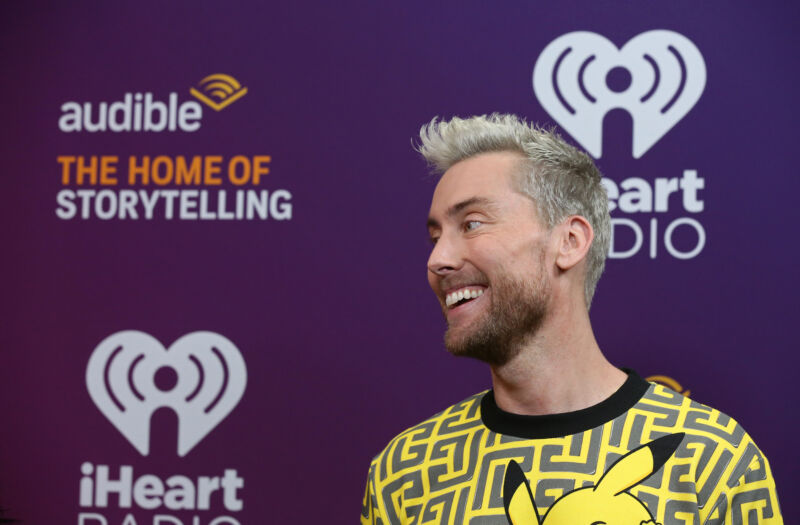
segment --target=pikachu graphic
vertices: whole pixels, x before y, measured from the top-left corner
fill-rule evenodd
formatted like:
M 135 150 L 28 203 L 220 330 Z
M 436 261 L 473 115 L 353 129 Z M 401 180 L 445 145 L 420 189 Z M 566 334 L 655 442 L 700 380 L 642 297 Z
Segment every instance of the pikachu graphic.
M 526 478 L 520 466 L 513 459 L 506 468 L 503 490 L 503 499 L 508 521 L 512 525 L 659 525 L 645 504 L 627 491 L 647 478 L 663 466 L 679 446 L 685 433 L 674 433 L 654 440 L 631 451 L 617 460 L 603 475 L 595 486 L 583 487 L 565 494 L 554 503 L 543 517 L 539 514 Z

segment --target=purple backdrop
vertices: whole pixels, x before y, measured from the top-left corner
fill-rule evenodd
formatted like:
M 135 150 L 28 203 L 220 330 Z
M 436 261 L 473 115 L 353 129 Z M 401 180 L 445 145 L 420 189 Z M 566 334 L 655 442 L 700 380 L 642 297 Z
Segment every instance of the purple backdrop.
M 137 523 L 212 523 L 245 523 L 352 522 L 357 519 L 369 462 L 394 434 L 490 384 L 485 366 L 448 357 L 441 342 L 443 321 L 424 277 L 428 247 L 424 223 L 434 182 L 409 142 L 430 117 L 510 111 L 550 126 L 560 124 L 539 102 L 531 84 L 534 65 L 547 44 L 572 31 L 594 31 L 619 47 L 643 32 L 663 28 L 687 37 L 704 57 L 706 86 L 695 105 L 639 159 L 632 155 L 633 119 L 625 110 L 612 110 L 603 121 L 601 169 L 616 184 L 637 176 L 651 186 L 694 169 L 705 185 L 695 193 L 703 211 L 686 210 L 682 187 L 666 200 L 667 211 L 615 211 L 617 251 L 630 250 L 637 240 L 630 220 L 642 230 L 642 246 L 634 255 L 609 261 L 591 312 L 599 343 L 614 364 L 675 379 L 696 399 L 732 415 L 750 432 L 772 463 L 784 516 L 796 515 L 798 452 L 790 437 L 800 430 L 794 416 L 796 258 L 800 253 L 792 238 L 798 188 L 793 151 L 797 134 L 795 5 L 741 2 L 567 2 L 557 4 L 460 2 L 383 5 L 369 1 L 325 5 L 125 2 L 75 6 L 4 3 L 0 20 L 4 172 L 2 313 L 7 337 L 0 368 L 0 507 L 27 523 L 121 524 L 129 512 Z M 210 357 L 205 383 L 222 376 L 202 417 L 181 413 L 195 438 L 195 447 L 178 455 L 178 413 L 161 407 L 153 414 L 147 456 L 128 437 L 143 427 L 131 409 L 148 396 L 103 401 L 87 391 L 87 363 L 102 340 L 126 330 L 142 331 L 161 342 L 143 349 L 144 361 L 158 367 L 178 338 L 202 330 L 222 335 L 235 347 L 231 359 Z M 184 108 L 184 132 L 176 108 L 175 131 L 87 131 L 82 120 L 89 102 L 95 125 L 101 102 L 122 102 L 115 114 L 118 129 L 145 107 L 124 100 L 125 94 L 149 93 L 168 110 L 170 92 Z M 127 183 L 130 157 L 162 157 L 160 175 L 183 158 L 220 156 L 220 176 L 194 185 Z M 78 184 L 74 169 L 64 185 L 63 157 L 117 156 L 116 184 Z M 699 224 L 706 241 L 695 257 L 671 256 L 663 232 L 682 217 Z M 115 480 L 130 465 L 135 494 L 130 509 L 114 494 L 104 507 L 90 489 L 103 465 Z M 193 219 L 205 191 L 210 212 L 219 215 L 220 189 L 230 212 L 236 199 L 266 199 L 267 211 L 249 204 L 255 219 Z M 236 185 L 227 178 L 228 162 L 237 155 L 237 177 L 261 155 L 270 171 L 256 184 Z M 672 228 L 672 252 L 687 253 L 699 244 L 697 229 L 684 220 Z M 179 190 L 173 219 L 166 218 L 166 193 L 147 219 L 143 201 L 162 191 Z M 93 377 L 101 392 L 120 384 L 102 364 Z M 191 492 L 216 478 L 221 487 L 210 494 L 208 509 Z M 190 87 L 210 98 L 240 97 L 218 111 L 191 93 Z M 246 364 L 247 384 L 241 399 L 227 391 L 244 383 L 234 370 L 237 358 Z M 120 219 L 120 199 L 137 199 L 137 219 Z M 198 372 L 187 361 L 171 365 L 183 376 Z M 173 488 L 172 509 L 157 487 Z M 230 74 L 215 88 L 208 74 Z M 161 114 L 150 102 L 150 118 L 160 125 Z M 655 258 L 650 257 L 652 225 L 656 228 Z M 646 207 L 641 193 L 628 204 Z M 83 197 L 90 217 L 81 219 Z M 687 79 L 697 73 L 684 63 Z

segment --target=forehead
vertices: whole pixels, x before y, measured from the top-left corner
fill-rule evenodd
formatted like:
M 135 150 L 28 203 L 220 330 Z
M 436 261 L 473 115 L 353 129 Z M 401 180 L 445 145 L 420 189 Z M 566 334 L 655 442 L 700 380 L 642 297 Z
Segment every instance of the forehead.
M 521 197 L 515 186 L 513 177 L 516 169 L 523 158 L 519 153 L 511 152 L 491 152 L 478 155 L 461 161 L 455 164 L 443 174 L 434 192 L 431 207 L 431 214 L 441 212 L 454 205 L 465 200 L 477 197 L 490 199 L 498 204 L 503 204 L 509 200 Z

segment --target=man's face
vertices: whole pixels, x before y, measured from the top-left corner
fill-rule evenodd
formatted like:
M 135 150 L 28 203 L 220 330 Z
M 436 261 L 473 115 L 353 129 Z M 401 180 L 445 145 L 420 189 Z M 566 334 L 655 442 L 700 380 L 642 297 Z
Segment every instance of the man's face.
M 502 365 L 514 357 L 527 337 L 534 334 L 546 315 L 550 292 L 550 277 L 547 272 L 546 253 L 547 229 L 538 222 L 534 202 L 515 189 L 513 175 L 522 159 L 520 155 L 509 152 L 493 152 L 466 159 L 454 165 L 443 175 L 434 192 L 428 223 L 430 237 L 435 244 L 428 262 L 428 280 L 441 304 L 448 326 L 445 336 L 445 346 L 452 354 L 477 358 L 493 365 Z

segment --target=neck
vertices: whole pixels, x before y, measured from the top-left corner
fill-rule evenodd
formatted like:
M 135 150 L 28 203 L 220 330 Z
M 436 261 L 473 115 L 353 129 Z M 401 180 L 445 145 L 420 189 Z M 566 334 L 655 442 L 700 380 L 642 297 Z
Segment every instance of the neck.
M 507 412 L 526 415 L 540 415 L 570 412 L 590 407 L 611 396 L 625 382 L 626 374 L 609 363 L 601 351 L 594 337 L 587 311 L 583 307 L 553 312 L 534 335 L 522 343 L 522 347 L 516 357 L 504 365 L 491 367 L 494 396 L 498 407 Z

